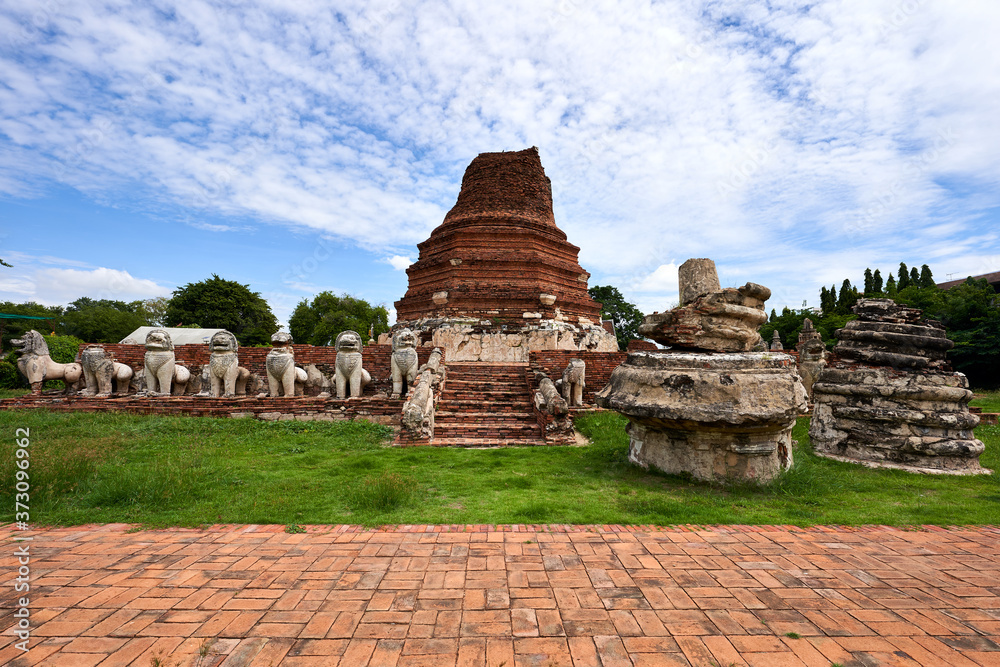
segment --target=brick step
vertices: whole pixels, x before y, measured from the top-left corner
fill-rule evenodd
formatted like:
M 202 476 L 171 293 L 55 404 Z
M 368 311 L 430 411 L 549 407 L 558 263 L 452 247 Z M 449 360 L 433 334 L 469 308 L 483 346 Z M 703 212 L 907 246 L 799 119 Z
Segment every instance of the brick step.
M 521 378 L 508 380 L 503 379 L 481 378 L 454 378 L 449 376 L 446 382 L 446 386 L 458 385 L 459 387 L 466 388 L 470 386 L 480 386 L 485 385 L 500 388 L 507 388 L 515 390 L 521 390 L 525 389 L 527 385 L 525 379 Z
M 529 414 L 516 414 L 509 416 L 501 417 L 491 414 L 467 414 L 455 413 L 447 414 L 435 413 L 435 426 L 454 425 L 495 425 L 499 427 L 526 425 L 537 428 L 537 422 L 534 416 Z
M 434 433 L 435 437 L 488 437 L 492 438 L 505 437 L 541 437 L 540 430 L 538 424 L 507 424 L 501 425 L 479 424 L 440 424 L 435 421 L 435 428 Z
M 429 444 L 433 446 L 447 447 L 492 448 L 511 446 L 544 446 L 548 444 L 542 439 L 537 437 L 533 438 L 502 439 L 492 438 L 474 438 L 440 437 L 436 436 Z
M 488 403 L 490 405 L 507 402 L 508 403 L 515 402 L 526 404 L 531 402 L 532 396 L 528 392 L 517 394 L 510 392 L 495 392 L 489 391 L 470 393 L 462 393 L 446 391 L 441 394 L 441 401 L 456 401 L 469 400 L 470 396 L 474 397 L 478 400 L 480 405 Z

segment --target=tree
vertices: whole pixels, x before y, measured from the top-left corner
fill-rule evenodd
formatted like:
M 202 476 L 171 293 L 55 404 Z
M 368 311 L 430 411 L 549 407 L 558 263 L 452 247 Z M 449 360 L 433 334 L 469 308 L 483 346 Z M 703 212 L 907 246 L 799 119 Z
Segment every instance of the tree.
M 8 268 L 12 268 L 12 265 L 11 265 L 3 260 L 1 258 L 0 261 L 0 266 L 3 266 Z
M 88 297 L 82 297 L 69 304 L 63 315 L 63 329 L 67 335 L 74 336 L 88 343 L 116 343 L 123 339 L 139 327 L 147 325 L 148 321 L 141 311 L 141 301 L 127 303 L 115 300 L 95 300 Z
M 250 291 L 249 286 L 223 279 L 214 273 L 211 278 L 197 283 L 190 283 L 175 291 L 167 304 L 164 317 L 168 326 L 177 326 L 197 322 L 206 328 L 223 328 L 234 334 L 242 345 L 261 345 L 270 343 L 270 336 L 278 330 L 278 323 L 269 306 L 259 293 Z
M 43 334 L 61 330 L 61 318 L 64 309 L 60 306 L 46 306 L 33 302 L 28 302 L 17 304 L 8 301 L 0 303 L 0 312 L 7 314 L 49 318 L 44 320 L 4 318 L 0 320 L 0 337 L 2 350 L 8 350 L 12 349 L 11 339 L 19 338 L 27 331 L 34 329 Z
M 345 294 L 339 297 L 328 291 L 324 291 L 314 297 L 311 303 L 305 299 L 298 304 L 289 320 L 289 329 L 294 341 L 316 345 L 333 345 L 338 334 L 347 330 L 357 331 L 366 340 L 371 326 L 373 338 L 389 331 L 388 318 L 388 311 L 384 305 L 372 306 L 366 301 Z
M 643 313 L 633 304 L 625 300 L 623 296 L 615 286 L 595 286 L 588 289 L 590 297 L 602 304 L 601 318 L 613 322 L 620 350 L 626 350 L 630 340 L 642 338 L 637 331 L 644 318 Z
M 866 268 L 864 274 L 864 294 L 866 297 L 871 295 L 875 293 L 874 284 L 874 277 L 870 268 Z
M 898 270 L 897 289 L 902 290 L 909 286 L 910 277 L 909 276 L 908 269 L 905 263 L 901 262 Z
M 918 269 L 914 266 L 910 271 L 910 284 L 915 286 L 920 287 L 920 275 Z
M 890 273 L 888 279 L 886 283 L 886 295 L 890 298 L 894 298 L 897 293 L 897 285 L 895 277 Z
M 837 312 L 844 314 L 852 313 L 851 309 L 858 300 L 860 296 L 857 290 L 851 284 L 849 279 L 845 279 L 842 284 L 839 294 L 836 307 Z
M 883 294 L 883 279 L 879 269 L 876 269 L 873 275 L 873 292 L 877 294 Z M 890 278 L 892 277 L 890 273 Z
M 827 289 L 824 285 L 821 290 L 820 297 L 821 310 L 823 314 L 829 314 L 833 313 L 837 305 L 837 296 L 835 287 L 831 289 Z
M 166 312 L 169 301 L 168 297 L 157 297 L 139 302 L 141 304 L 138 310 L 145 318 L 148 326 L 167 326 Z
M 921 268 L 919 278 L 919 286 L 922 288 L 929 288 L 936 287 L 932 272 L 927 264 L 923 264 Z

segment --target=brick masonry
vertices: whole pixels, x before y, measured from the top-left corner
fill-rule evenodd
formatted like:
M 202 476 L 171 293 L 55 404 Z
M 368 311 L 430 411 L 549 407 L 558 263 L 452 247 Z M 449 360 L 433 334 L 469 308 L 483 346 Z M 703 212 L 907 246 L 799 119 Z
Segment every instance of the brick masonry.
M 591 408 L 595 405 L 594 395 L 607 384 L 614 369 L 624 362 L 627 356 L 627 352 L 586 352 L 569 350 L 531 351 L 529 364 L 531 371 L 540 371 L 546 374 L 554 382 L 560 379 L 570 360 L 575 358 L 583 360 L 586 365 L 586 386 L 584 392 L 584 403 Z
M 347 667 L 482 666 L 641 667 L 655 665 L 746 665 L 996 666 L 1000 655 L 1000 529 L 995 527 L 937 528 L 734 526 L 398 526 L 369 531 L 356 526 L 309 526 L 304 533 L 286 534 L 283 526 L 215 526 L 205 529 L 134 530 L 130 525 L 118 524 L 31 530 L 32 603 L 30 652 L 25 656 L 15 647 L 10 606 L 0 625 L 0 664 L 9 665 L 196 665 L 262 665 Z M 14 576 L 13 525 L 0 528 L 6 547 L 0 561 L 7 580 Z

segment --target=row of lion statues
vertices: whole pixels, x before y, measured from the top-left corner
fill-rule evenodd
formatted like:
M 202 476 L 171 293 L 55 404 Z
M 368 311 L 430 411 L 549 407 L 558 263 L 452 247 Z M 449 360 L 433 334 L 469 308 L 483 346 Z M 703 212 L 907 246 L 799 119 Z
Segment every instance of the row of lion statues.
M 64 364 L 53 361 L 43 336 L 34 329 L 12 342 L 19 356 L 17 366 L 35 394 L 40 394 L 45 380 L 62 380 L 67 394 L 83 384 L 80 392 L 87 396 L 107 396 L 127 393 L 130 386 L 136 387 L 138 395 L 151 396 L 183 395 L 191 378 L 190 370 L 176 361 L 170 333 L 163 329 L 153 329 L 146 335 L 144 365 L 139 374 L 127 365 L 113 360 L 101 345 L 90 345 L 81 352 L 77 362 Z M 245 396 L 253 374 L 248 369 L 239 365 L 239 342 L 231 332 L 223 330 L 214 334 L 209 342 L 210 358 L 202 373 L 207 376 L 208 386 L 199 394 L 214 397 Z M 295 365 L 292 336 L 279 331 L 271 337 L 272 348 L 266 357 L 267 395 L 274 397 L 302 395 L 307 382 L 317 387 L 324 381 L 322 375 L 313 365 L 307 370 Z M 340 333 L 335 340 L 336 355 L 333 385 L 338 398 L 359 397 L 373 380 L 369 371 L 363 368 L 362 339 L 357 332 L 349 330 Z M 416 379 L 418 364 L 416 348 L 417 338 L 408 328 L 395 333 L 392 342 L 391 369 L 393 398 L 404 397 Z

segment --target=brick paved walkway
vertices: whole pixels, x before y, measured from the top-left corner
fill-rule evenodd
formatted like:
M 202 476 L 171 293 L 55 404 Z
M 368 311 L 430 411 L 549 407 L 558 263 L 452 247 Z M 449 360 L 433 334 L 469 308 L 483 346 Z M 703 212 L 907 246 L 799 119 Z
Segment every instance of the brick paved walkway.
M 0 665 L 154 665 L 170 665 L 401 666 L 519 666 L 784 665 L 1000 665 L 1000 528 L 926 530 L 738 527 L 657 529 L 609 527 L 406 527 L 378 532 L 343 526 L 311 527 L 306 534 L 286 534 L 280 526 L 220 526 L 205 530 L 127 531 L 128 526 L 112 525 L 32 531 L 31 651 L 25 656 L 12 645 L 13 547 L 11 527 L 1 528 L 0 581 L 3 605 Z

